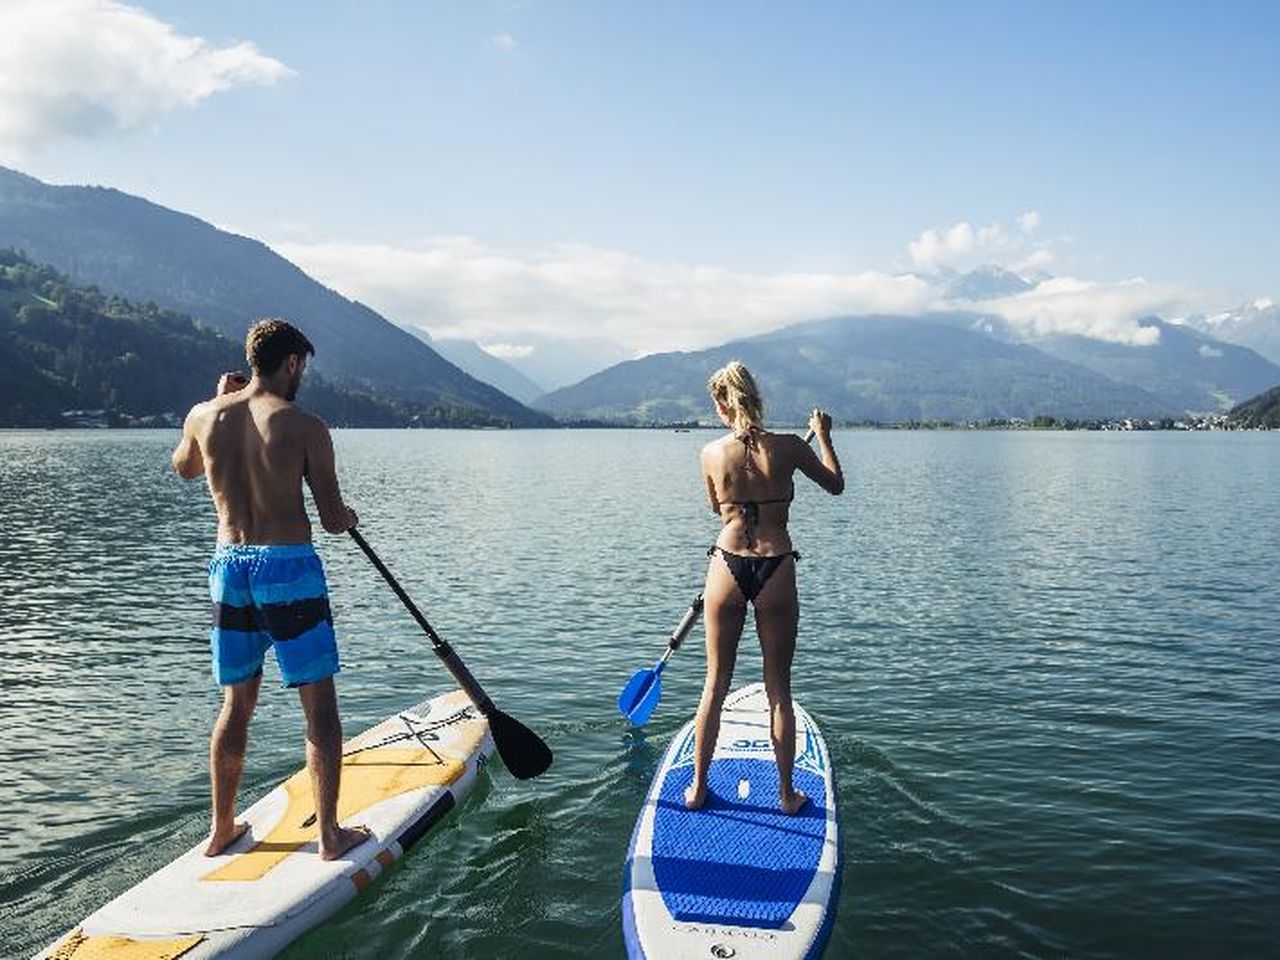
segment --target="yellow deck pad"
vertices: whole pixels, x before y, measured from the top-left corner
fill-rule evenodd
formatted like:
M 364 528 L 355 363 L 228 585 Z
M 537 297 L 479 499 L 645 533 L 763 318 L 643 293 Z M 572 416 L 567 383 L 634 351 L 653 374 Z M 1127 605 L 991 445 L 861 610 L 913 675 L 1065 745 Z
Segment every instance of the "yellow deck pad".
M 201 942 L 205 938 L 199 934 L 186 937 L 158 940 L 137 940 L 122 936 L 110 935 L 86 935 L 78 928 L 54 949 L 51 955 L 52 960 L 176 960 Z
M 374 805 L 389 798 L 428 786 L 447 786 L 457 780 L 466 769 L 463 763 L 422 748 L 376 748 L 344 756 L 337 816 L 340 821 L 345 821 Z M 228 863 L 202 877 L 206 881 L 254 881 L 260 879 L 290 855 L 318 838 L 310 776 L 305 767 L 283 784 L 288 796 L 287 809 L 278 824 L 264 837 Z

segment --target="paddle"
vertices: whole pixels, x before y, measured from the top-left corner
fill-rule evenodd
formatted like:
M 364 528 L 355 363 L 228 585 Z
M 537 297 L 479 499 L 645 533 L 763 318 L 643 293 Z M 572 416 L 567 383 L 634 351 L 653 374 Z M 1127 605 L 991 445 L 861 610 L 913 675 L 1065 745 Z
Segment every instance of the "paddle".
M 625 685 L 618 698 L 618 710 L 636 726 L 645 724 L 655 710 L 661 695 L 661 674 L 668 660 L 679 647 L 700 616 L 704 603 L 701 592 L 694 600 L 668 641 L 667 649 L 653 667 L 639 669 Z M 803 438 L 807 445 L 816 434 L 810 429 Z
M 518 779 L 529 779 L 544 773 L 552 763 L 553 755 L 549 747 L 531 730 L 496 706 L 448 643 L 439 636 L 360 533 L 353 527 L 347 531 L 395 593 L 431 641 L 435 652 L 480 712 L 487 717 L 496 747 L 506 767 Z
M 669 639 L 666 650 L 652 668 L 642 669 L 634 674 L 623 689 L 618 698 L 618 707 L 621 713 L 637 726 L 642 725 L 647 721 L 658 704 L 661 694 L 661 674 L 668 660 L 679 647 L 698 619 L 703 609 L 703 597 L 700 592 L 694 599 L 680 623 Z

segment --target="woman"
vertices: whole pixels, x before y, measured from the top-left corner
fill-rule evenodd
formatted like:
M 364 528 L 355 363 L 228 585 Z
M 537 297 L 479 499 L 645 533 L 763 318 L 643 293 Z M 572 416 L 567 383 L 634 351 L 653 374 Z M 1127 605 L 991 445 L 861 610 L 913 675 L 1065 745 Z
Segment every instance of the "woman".
M 796 554 L 787 530 L 789 505 L 794 495 L 793 474 L 797 469 L 833 495 L 844 491 L 843 473 L 830 439 L 831 417 L 814 409 L 809 422 L 820 448 L 821 458 L 800 438 L 792 434 L 774 434 L 763 429 L 763 404 L 754 380 L 744 364 L 734 361 L 712 374 L 707 386 L 718 414 L 732 433 L 706 445 L 700 453 L 711 509 L 722 517 L 723 527 L 713 548 L 704 591 L 706 627 L 707 674 L 696 720 L 694 780 L 685 793 L 686 807 L 698 810 L 706 800 L 708 772 L 719 731 L 721 709 L 729 688 L 748 603 L 753 603 L 756 627 L 762 649 L 765 685 L 771 712 L 771 736 L 779 772 L 779 805 L 788 814 L 799 812 L 807 797 L 792 786 L 796 731 L 789 684 L 799 615 L 795 575 Z

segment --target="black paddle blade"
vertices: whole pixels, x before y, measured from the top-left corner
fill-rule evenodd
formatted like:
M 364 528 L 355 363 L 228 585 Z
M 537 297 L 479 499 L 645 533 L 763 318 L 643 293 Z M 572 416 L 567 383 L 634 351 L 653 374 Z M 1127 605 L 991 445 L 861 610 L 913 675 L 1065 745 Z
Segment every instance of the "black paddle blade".
M 508 771 L 516 778 L 522 780 L 535 778 L 547 770 L 553 762 L 553 753 L 540 737 L 516 719 L 495 707 L 487 714 L 496 747 Z

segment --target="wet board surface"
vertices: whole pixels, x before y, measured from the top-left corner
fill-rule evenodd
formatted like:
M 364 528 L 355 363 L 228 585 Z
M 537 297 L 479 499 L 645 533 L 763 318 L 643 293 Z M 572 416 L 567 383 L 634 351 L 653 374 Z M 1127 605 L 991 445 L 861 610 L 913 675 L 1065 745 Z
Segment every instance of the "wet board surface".
M 622 914 L 627 951 L 632 958 L 806 958 L 820 956 L 833 921 L 839 878 L 838 819 L 827 747 L 815 722 L 796 703 L 796 760 L 792 784 L 808 795 L 808 802 L 794 817 L 778 808 L 778 773 L 770 740 L 768 702 L 759 682 L 730 693 L 723 708 L 721 727 L 709 774 L 709 799 L 700 811 L 687 811 L 682 794 L 693 778 L 693 720 L 674 737 L 663 758 L 636 825 L 626 865 Z
M 345 743 L 338 818 L 345 825 L 365 824 L 374 837 L 334 862 L 319 859 L 310 779 L 304 768 L 236 817 L 250 824 L 248 833 L 217 858 L 203 856 L 204 840 L 88 917 L 38 956 L 63 960 L 187 960 L 270 957 L 343 906 L 435 826 L 469 792 L 494 750 L 488 722 L 461 691 L 453 691 L 396 714 Z

